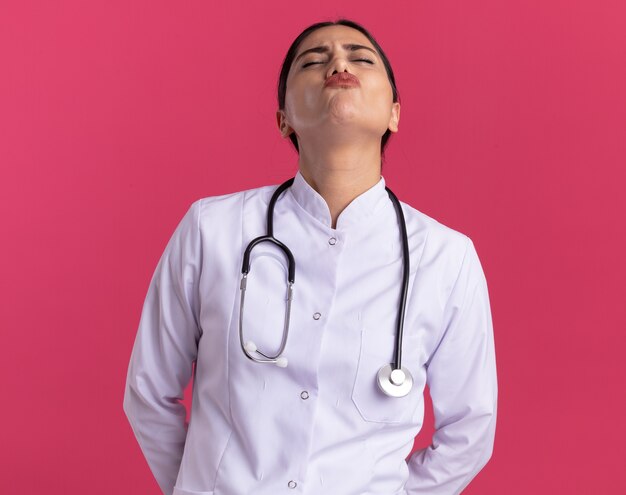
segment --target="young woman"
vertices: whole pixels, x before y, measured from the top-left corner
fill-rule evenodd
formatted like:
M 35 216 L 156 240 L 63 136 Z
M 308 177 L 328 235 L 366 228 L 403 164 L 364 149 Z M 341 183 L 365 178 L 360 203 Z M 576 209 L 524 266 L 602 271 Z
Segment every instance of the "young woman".
M 497 386 L 493 331 L 486 280 L 472 240 L 396 199 L 381 174 L 382 154 L 390 134 L 398 131 L 400 107 L 392 69 L 381 47 L 363 27 L 348 20 L 312 24 L 294 41 L 285 58 L 278 87 L 277 125 L 282 135 L 290 139 L 299 154 L 297 175 L 282 184 L 200 199 L 193 204 L 176 229 L 156 269 L 146 297 L 128 371 L 123 407 L 162 493 L 180 495 L 260 495 L 455 494 L 460 492 L 484 466 L 492 454 L 496 421 Z M 424 419 L 423 389 L 427 383 L 433 400 L 436 430 L 432 445 L 407 458 Z M 195 363 L 191 420 L 185 424 L 186 409 L 180 402 Z

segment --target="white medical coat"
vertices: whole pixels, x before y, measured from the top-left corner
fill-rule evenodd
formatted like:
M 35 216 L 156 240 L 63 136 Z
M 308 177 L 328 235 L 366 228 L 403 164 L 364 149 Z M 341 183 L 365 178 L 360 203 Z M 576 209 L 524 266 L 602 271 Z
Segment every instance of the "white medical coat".
M 390 398 L 379 391 L 375 378 L 380 367 L 392 361 L 398 307 L 402 284 L 402 244 L 395 209 L 385 190 L 385 178 L 353 200 L 341 213 L 333 230 L 327 203 L 297 172 L 294 184 L 277 199 L 274 216 L 274 233 L 294 254 L 296 269 L 289 338 L 284 354 L 290 364 L 285 368 L 252 362 L 242 353 L 238 331 L 242 255 L 250 240 L 266 233 L 266 210 L 275 185 L 201 199 L 193 203 L 173 234 L 157 266 L 148 289 L 129 364 L 123 407 L 151 470 L 164 494 L 180 495 L 332 495 L 459 494 L 485 464 L 492 454 L 496 422 L 497 385 L 492 322 L 486 281 L 472 240 L 402 202 L 410 250 L 410 276 L 404 328 L 403 363 L 415 379 L 412 391 L 404 398 Z M 244 309 L 244 335 L 267 354 L 280 346 L 286 302 L 286 259 L 280 250 L 268 242 L 253 248 Z M 433 403 L 436 430 L 431 447 L 416 452 L 406 461 L 424 419 L 423 388 L 428 383 Z M 181 400 L 195 363 L 190 423 Z

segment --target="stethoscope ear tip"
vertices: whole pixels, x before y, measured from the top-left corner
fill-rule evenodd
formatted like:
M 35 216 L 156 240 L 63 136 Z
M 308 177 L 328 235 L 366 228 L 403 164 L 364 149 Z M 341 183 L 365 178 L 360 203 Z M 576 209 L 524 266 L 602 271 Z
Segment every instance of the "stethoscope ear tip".
M 247 341 L 244 346 L 246 351 L 250 354 L 252 354 L 256 352 L 257 351 L 257 347 L 255 343 L 251 341 Z
M 257 362 L 273 363 L 277 366 L 281 368 L 286 368 L 288 365 L 288 359 L 282 356 L 278 357 L 275 359 L 266 356 L 258 351 L 257 345 L 252 341 L 247 341 L 244 345 L 244 349 L 245 351 L 251 359 Z M 267 358 L 262 360 L 254 356 L 257 352 L 258 353 Z

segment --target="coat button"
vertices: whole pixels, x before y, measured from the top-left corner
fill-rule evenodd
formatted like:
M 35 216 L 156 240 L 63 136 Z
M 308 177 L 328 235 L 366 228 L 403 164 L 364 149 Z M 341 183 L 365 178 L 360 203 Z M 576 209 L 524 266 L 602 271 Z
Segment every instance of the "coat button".
M 335 245 L 337 241 L 336 238 L 332 237 L 328 240 L 328 243 L 331 245 Z
M 321 316 L 321 313 L 317 312 L 313 314 L 313 318 L 316 320 L 319 320 Z
M 288 482 L 288 487 L 292 489 L 296 488 L 297 487 L 297 483 L 294 481 L 292 480 Z
M 302 391 L 300 395 L 300 397 L 304 400 L 308 399 L 309 397 L 309 393 L 306 391 Z

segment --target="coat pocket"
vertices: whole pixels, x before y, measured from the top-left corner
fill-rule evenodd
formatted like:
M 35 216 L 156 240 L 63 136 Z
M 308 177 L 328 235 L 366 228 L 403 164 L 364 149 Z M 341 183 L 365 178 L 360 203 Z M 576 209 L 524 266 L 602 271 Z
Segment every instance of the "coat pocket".
M 403 339 L 402 365 L 410 371 L 414 380 L 413 387 L 407 395 L 399 398 L 386 395 L 378 386 L 377 377 L 380 368 L 393 361 L 395 338 L 395 333 L 379 332 L 371 328 L 362 328 L 361 333 L 360 350 L 356 375 L 352 395 L 352 400 L 364 421 L 391 424 L 403 423 L 410 420 L 419 404 L 422 392 L 422 387 L 415 383 L 418 371 L 415 360 L 418 353 L 416 347 L 419 343 L 419 337 L 405 333 Z

